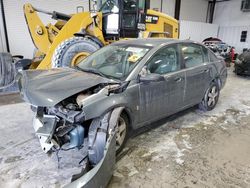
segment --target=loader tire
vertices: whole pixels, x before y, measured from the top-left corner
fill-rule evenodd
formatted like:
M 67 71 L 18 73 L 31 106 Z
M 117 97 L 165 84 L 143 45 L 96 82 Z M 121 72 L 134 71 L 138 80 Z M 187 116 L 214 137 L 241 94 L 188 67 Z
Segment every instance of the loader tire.
M 0 89 L 1 89 L 10 85 L 14 82 L 15 76 L 16 73 L 15 68 L 11 54 L 7 53 L 0 53 Z
M 95 42 L 89 38 L 81 37 L 72 37 L 62 42 L 56 49 L 53 55 L 52 60 L 52 67 L 72 67 L 76 65 L 83 59 L 100 48 L 100 45 L 99 45 Z

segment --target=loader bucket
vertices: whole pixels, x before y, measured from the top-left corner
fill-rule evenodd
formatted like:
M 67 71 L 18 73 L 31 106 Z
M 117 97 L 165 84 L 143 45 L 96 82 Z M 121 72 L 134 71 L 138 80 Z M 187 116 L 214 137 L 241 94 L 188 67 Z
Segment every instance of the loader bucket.
M 7 88 L 15 83 L 15 77 L 16 73 L 14 61 L 12 55 L 8 53 L 0 53 L 0 90 Z

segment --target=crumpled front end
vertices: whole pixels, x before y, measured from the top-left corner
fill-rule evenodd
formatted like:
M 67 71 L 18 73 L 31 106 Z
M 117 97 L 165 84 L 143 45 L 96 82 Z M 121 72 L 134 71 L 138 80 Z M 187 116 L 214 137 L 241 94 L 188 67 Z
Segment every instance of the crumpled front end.
M 66 151 L 77 149 L 73 151 L 83 153 L 82 160 L 78 162 L 83 164 L 80 174 L 73 174 L 71 183 L 65 187 L 105 187 L 109 181 L 112 175 L 115 163 L 116 144 L 115 141 L 115 129 L 118 118 L 123 108 L 117 108 L 97 118 L 90 120 L 85 120 L 85 116 L 84 112 L 71 104 L 64 106 L 61 103 L 53 107 L 40 107 L 36 108 L 36 115 L 33 122 L 33 126 L 40 142 L 42 149 L 45 153 L 52 154 L 61 150 Z
M 33 126 L 43 151 L 48 154 L 55 154 L 59 162 L 62 157 L 58 157 L 58 152 L 66 153 L 68 158 L 71 154 L 78 156 L 76 164 L 79 164 L 81 173 L 77 174 L 72 174 L 72 184 L 77 187 L 105 187 L 110 179 L 112 175 L 115 162 L 116 147 L 115 138 L 117 121 L 123 109 L 117 105 L 110 104 L 109 97 L 125 90 L 130 82 L 119 82 L 96 75 L 68 68 L 69 69 L 54 69 L 47 71 L 40 70 L 38 71 L 27 71 L 21 72 L 18 76 L 18 83 L 20 88 L 20 92 L 26 102 L 30 103 L 36 114 L 33 122 Z M 103 106 L 99 108 L 100 102 L 102 102 Z M 68 161 L 76 160 L 71 157 Z

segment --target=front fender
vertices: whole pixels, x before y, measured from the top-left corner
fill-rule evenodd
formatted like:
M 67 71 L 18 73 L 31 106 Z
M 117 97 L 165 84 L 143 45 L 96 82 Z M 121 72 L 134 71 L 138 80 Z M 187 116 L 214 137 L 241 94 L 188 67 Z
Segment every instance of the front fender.
M 112 96 L 97 96 L 96 99 L 91 100 L 91 102 L 82 108 L 85 114 L 85 120 L 87 120 L 95 118 L 100 116 L 116 108 L 120 107 L 124 107 L 128 109 L 130 108 L 127 105 L 128 103 L 125 98 L 120 95 L 122 94 L 112 94 Z
M 112 176 L 114 169 L 116 158 L 116 135 L 114 131 L 109 138 L 106 145 L 103 159 L 91 170 L 83 176 L 76 180 L 65 186 L 65 188 L 95 188 L 106 187 L 110 180 Z
M 115 165 L 116 157 L 116 127 L 118 120 L 118 119 L 124 108 L 125 107 L 120 107 L 113 110 L 112 111 L 108 121 L 109 122 L 108 131 L 110 135 L 106 143 L 106 145 L 104 151 L 104 155 L 103 157 L 94 168 L 80 178 L 65 186 L 67 188 L 95 188 L 106 187 L 112 177 Z M 99 147 L 95 145 L 99 143 L 97 142 L 93 145 L 97 147 Z

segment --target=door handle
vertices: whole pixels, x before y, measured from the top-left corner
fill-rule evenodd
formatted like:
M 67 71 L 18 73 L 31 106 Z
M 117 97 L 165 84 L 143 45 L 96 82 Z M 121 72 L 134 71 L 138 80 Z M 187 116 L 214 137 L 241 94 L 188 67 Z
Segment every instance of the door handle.
M 202 72 L 208 73 L 209 71 L 209 69 L 206 69 Z
M 181 82 L 182 81 L 182 77 L 177 77 L 173 80 L 176 82 Z

